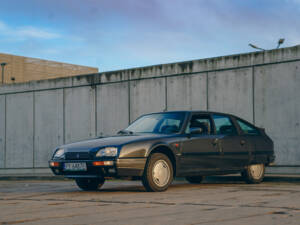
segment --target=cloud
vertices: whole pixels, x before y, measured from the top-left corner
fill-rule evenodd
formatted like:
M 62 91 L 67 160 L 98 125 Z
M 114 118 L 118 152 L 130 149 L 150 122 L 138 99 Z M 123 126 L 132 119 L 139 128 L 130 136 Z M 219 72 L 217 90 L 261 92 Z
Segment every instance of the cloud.
M 287 3 L 292 3 L 299 4 L 300 6 L 300 0 L 286 0 Z
M 25 27 L 21 27 L 16 29 L 15 33 L 17 36 L 30 38 L 47 39 L 54 39 L 59 38 L 62 36 L 59 34 L 54 32 L 48 31 L 38 28 L 36 28 L 31 26 L 27 26 Z
M 0 37 L 3 36 L 16 39 L 16 40 L 35 39 L 49 39 L 47 40 L 60 38 L 62 37 L 59 33 L 45 29 L 37 27 L 29 26 L 23 26 L 15 27 L 9 26 L 3 22 L 1 20 L 0 23 Z
M 2 30 L 6 29 L 6 27 L 5 22 L 4 24 L 1 20 L 0 22 L 0 30 Z

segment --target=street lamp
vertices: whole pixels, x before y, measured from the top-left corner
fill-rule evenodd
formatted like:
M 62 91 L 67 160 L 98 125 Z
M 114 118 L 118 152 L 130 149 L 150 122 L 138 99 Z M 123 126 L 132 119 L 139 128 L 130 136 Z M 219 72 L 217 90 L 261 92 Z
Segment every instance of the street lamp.
M 249 46 L 255 49 L 262 50 L 260 51 L 265 51 L 265 49 L 258 47 L 257 46 L 250 43 L 249 42 Z M 285 39 L 284 38 L 280 38 L 278 41 L 277 50 L 280 46 L 280 45 L 284 43 Z
M 256 49 L 260 50 L 265 51 L 265 49 L 258 47 L 250 43 L 249 42 L 249 46 L 255 49 Z
M 4 83 L 4 67 L 8 64 L 4 62 L 0 64 L 2 69 L 2 81 L 1 79 L 3 85 Z

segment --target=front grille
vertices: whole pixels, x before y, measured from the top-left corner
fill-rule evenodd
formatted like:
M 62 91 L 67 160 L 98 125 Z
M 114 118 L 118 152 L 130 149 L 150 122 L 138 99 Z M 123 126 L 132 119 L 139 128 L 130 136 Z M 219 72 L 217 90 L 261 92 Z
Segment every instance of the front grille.
M 87 160 L 91 159 L 91 157 L 89 153 L 90 152 L 67 152 L 65 155 L 65 159 L 68 160 Z

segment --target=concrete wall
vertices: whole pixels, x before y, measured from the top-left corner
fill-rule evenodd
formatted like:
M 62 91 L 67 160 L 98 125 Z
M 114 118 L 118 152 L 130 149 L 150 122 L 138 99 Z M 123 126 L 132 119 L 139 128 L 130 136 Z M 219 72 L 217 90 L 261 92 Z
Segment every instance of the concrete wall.
M 130 105 L 129 103 L 130 111 L 130 121 L 134 120 L 141 115 L 146 113 L 162 111 L 166 108 L 166 85 L 165 78 L 158 78 L 151 80 L 152 79 L 140 80 L 130 81 Z
M 207 104 L 207 73 L 196 74 L 187 76 L 183 76 L 167 77 L 167 110 L 207 110 L 208 105 Z
M 34 167 L 44 167 L 46 162 L 48 161 L 52 154 L 52 152 L 55 147 L 64 143 L 64 104 L 64 94 L 62 88 L 57 90 L 53 90 L 37 92 L 35 94 L 35 120 L 34 127 L 35 131 L 34 146 Z
M 129 82 L 123 82 L 121 83 L 115 83 L 104 85 L 98 85 L 96 90 L 97 94 L 96 96 L 97 108 L 97 136 L 108 135 L 116 134 L 121 128 L 125 128 L 129 123 Z
M 0 90 L 0 174 L 21 173 L 35 173 L 48 172 L 47 163 L 55 147 L 61 144 L 103 135 L 110 135 L 127 126 L 130 122 L 145 113 L 167 110 L 206 110 L 227 112 L 235 114 L 265 128 L 274 141 L 276 154 L 276 167 L 269 169 L 268 172 L 300 173 L 300 138 L 300 102 L 300 45 L 289 48 L 268 51 L 206 59 L 103 73 L 99 74 L 2 86 Z
M 241 69 L 236 69 L 223 71 L 213 72 L 208 73 L 208 109 L 212 111 L 216 111 L 225 112 L 231 113 L 241 117 L 253 123 L 253 75 L 253 68 L 243 68 Z
M 277 157 L 276 162 L 280 165 L 295 165 L 299 166 L 300 160 L 300 91 L 300 61 L 281 64 L 263 66 L 255 69 L 255 120 L 257 125 L 265 127 L 268 134 L 270 134 L 275 141 L 274 141 Z
M 83 139 L 95 137 L 96 132 L 95 128 L 96 124 L 95 115 L 96 115 L 95 89 L 96 88 L 87 86 L 85 87 L 78 87 L 65 89 L 64 95 L 65 105 L 65 116 L 64 114 L 65 122 L 65 142 L 67 143 L 72 142 L 78 140 L 83 140 Z

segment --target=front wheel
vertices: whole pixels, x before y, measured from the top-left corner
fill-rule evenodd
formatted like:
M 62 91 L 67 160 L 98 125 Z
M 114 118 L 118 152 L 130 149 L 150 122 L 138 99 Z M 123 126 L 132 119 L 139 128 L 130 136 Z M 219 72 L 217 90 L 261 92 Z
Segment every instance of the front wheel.
M 83 190 L 86 191 L 99 190 L 103 184 L 104 184 L 105 180 L 104 178 L 76 178 L 75 181 L 78 187 Z
M 242 175 L 245 179 L 247 183 L 252 184 L 256 184 L 262 182 L 263 178 L 264 178 L 265 170 L 265 165 L 263 164 L 256 164 L 252 165 L 249 165 L 246 170 L 245 169 L 242 173 Z
M 159 153 L 153 153 L 155 154 L 151 154 L 147 162 L 142 179 L 142 182 L 144 186 L 147 191 L 156 192 L 164 191 L 167 190 L 173 179 L 173 168 L 172 164 L 170 160 L 165 154 Z

